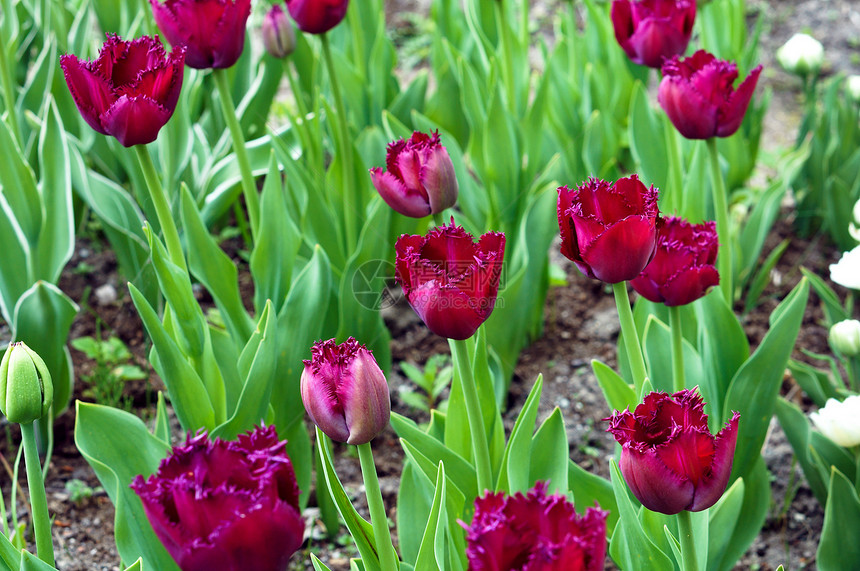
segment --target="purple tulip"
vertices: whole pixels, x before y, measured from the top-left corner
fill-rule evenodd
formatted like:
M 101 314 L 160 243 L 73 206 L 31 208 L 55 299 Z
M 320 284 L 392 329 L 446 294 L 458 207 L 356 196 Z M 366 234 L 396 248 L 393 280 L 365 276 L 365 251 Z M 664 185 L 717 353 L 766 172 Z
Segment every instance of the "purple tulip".
M 303 32 L 314 34 L 322 34 L 339 24 L 345 16 L 348 8 L 348 0 L 286 0 L 286 4 L 291 16 Z
M 610 419 L 610 431 L 622 446 L 620 468 L 625 480 L 635 496 L 647 509 L 670 515 L 684 511 L 702 511 L 714 505 L 725 491 L 731 471 L 737 436 L 739 415 L 736 411 L 724 428 L 715 436 L 709 432 L 703 401 L 694 389 L 680 391 L 671 396 L 661 392 L 650 392 L 632 414 L 629 410 L 614 413 Z
M 746 113 L 762 69 L 759 64 L 735 90 L 733 85 L 738 76 L 738 71 L 735 63 L 717 59 L 711 53 L 701 50 L 689 57 L 682 59 L 677 56 L 665 62 L 662 68 L 663 77 L 658 90 L 658 101 L 677 130 L 687 139 L 708 139 L 714 137 L 728 137 L 738 130 Z
M 176 107 L 182 86 L 185 49 L 181 47 L 167 55 L 157 37 L 146 36 L 130 41 L 124 41 L 115 35 L 109 34 L 95 61 L 83 61 L 70 54 L 61 56 L 60 61 L 69 90 L 84 120 L 99 133 L 116 137 L 123 146 L 128 147 L 139 144 L 148 144 L 156 139 L 159 131 L 171 117 Z
M 175 46 L 184 45 L 187 49 L 186 64 L 197 69 L 229 68 L 240 58 L 244 47 L 246 22 L 250 14 L 251 0 L 162 0 L 150 0 L 154 18 L 158 27 L 170 43 Z
M 659 69 L 667 58 L 683 54 L 686 50 L 691 36 L 696 14 L 696 0 L 614 0 L 611 10 L 611 17 L 617 41 L 631 60 L 638 64 Z
M 584 274 L 608 283 L 616 283 L 636 278 L 655 254 L 658 215 L 657 190 L 653 187 L 647 188 L 635 175 L 612 183 L 592 178 L 572 191 L 566 186 L 558 189 L 557 213 L 562 242 L 561 253 L 574 262 Z
M 396 244 L 396 277 L 410 305 L 435 334 L 460 341 L 471 337 L 493 311 L 497 297 L 504 255 L 505 234 L 497 232 L 489 232 L 481 236 L 477 244 L 473 242 L 472 236 L 461 227 L 455 225 L 452 217 L 451 224 L 433 228 L 426 236 L 414 235 L 401 235 Z
M 606 551 L 606 520 L 608 512 L 595 508 L 588 508 L 583 516 L 577 515 L 571 502 L 563 495 L 546 496 L 547 482 L 538 482 L 525 496 L 520 492 L 510 497 L 500 493 L 489 493 L 475 500 L 475 513 L 469 527 L 460 522 L 467 531 L 467 555 L 470 571 L 554 571 L 558 570 L 603 571 Z
M 406 216 L 418 218 L 441 212 L 456 203 L 458 192 L 458 184 L 451 159 L 445 147 L 441 145 L 438 131 L 429 135 L 416 131 L 408 141 L 401 139 L 389 144 L 386 161 L 387 173 L 377 167 L 369 169 L 373 184 L 387 204 L 396 211 Z
M 681 218 L 671 217 L 663 220 L 658 229 L 657 246 L 654 258 L 638 277 L 630 281 L 632 288 L 648 300 L 668 306 L 686 305 L 702 297 L 713 287 L 719 284 L 719 275 L 715 266 L 718 250 L 718 238 L 714 221 L 693 225 Z
M 264 47 L 269 54 L 277 58 L 284 58 L 293 52 L 296 46 L 296 36 L 291 22 L 279 4 L 274 4 L 264 18 L 261 27 L 261 33 Z
M 301 397 L 306 410 L 314 423 L 334 441 L 357 445 L 369 442 L 388 425 L 390 417 L 390 396 L 386 378 L 369 350 L 351 337 L 339 346 L 334 339 L 316 342 L 312 348 L 312 359 L 303 361 L 304 369 L 301 378 Z
M 157 472 L 146 480 L 138 474 L 130 486 L 141 498 L 145 512 L 156 534 L 182 571 L 247 571 L 284 571 L 292 554 L 302 546 L 305 525 L 299 509 L 299 493 L 293 468 L 283 441 L 279 441 L 274 426 L 255 429 L 238 437 L 237 441 L 209 440 L 205 432 L 187 438 L 183 446 L 175 447 L 171 455 L 162 461 Z

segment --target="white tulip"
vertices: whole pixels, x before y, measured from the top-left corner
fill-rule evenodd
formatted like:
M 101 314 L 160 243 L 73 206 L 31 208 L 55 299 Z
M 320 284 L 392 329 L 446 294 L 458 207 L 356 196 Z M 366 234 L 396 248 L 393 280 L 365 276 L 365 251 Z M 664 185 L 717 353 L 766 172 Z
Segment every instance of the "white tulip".
M 860 103 L 860 75 L 850 75 L 847 79 L 845 84 L 847 96 L 851 99 L 856 103 Z
M 835 399 L 828 399 L 824 407 L 817 412 L 811 413 L 810 418 L 821 433 L 839 445 L 845 447 L 852 447 L 860 444 L 860 395 L 853 395 L 841 402 Z
M 853 221 L 849 225 L 849 232 L 856 241 L 860 242 L 860 201 L 859 199 L 855 205 L 854 205 L 852 213 Z M 858 100 L 860 100 L 860 93 L 858 93 Z M 860 76 L 856 76 L 858 80 L 860 80 Z M 860 89 L 860 85 L 858 85 L 858 89 Z
M 847 319 L 834 324 L 829 331 L 829 339 L 831 346 L 841 354 L 847 357 L 852 357 L 860 354 L 860 321 L 853 319 Z
M 820 42 L 808 34 L 798 33 L 791 37 L 776 53 L 776 57 L 781 66 L 788 72 L 803 76 L 812 73 L 817 73 L 821 68 L 824 57 L 824 48 Z
M 830 277 L 832 281 L 850 289 L 860 290 L 860 245 L 853 249 L 844 253 L 838 262 L 830 265 Z

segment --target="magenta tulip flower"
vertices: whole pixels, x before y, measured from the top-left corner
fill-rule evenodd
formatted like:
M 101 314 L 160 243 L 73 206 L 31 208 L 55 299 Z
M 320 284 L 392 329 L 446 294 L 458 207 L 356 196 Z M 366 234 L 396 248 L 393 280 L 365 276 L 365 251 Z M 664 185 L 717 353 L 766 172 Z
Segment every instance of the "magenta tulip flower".
M 186 64 L 195 69 L 229 68 L 240 58 L 244 47 L 246 23 L 250 14 L 251 0 L 150 0 L 154 18 L 159 29 L 173 46 L 184 45 L 187 49 Z
M 509 497 L 501 493 L 489 493 L 475 500 L 475 512 L 470 526 L 461 523 L 467 531 L 467 555 L 470 571 L 554 571 L 558 570 L 603 571 L 606 551 L 606 521 L 608 512 L 595 508 L 588 508 L 583 516 L 577 515 L 571 502 L 563 495 L 547 495 L 547 482 L 539 482 L 524 496 L 521 492 Z
M 283 440 L 279 441 L 274 426 L 255 429 L 238 437 L 237 441 L 209 440 L 205 432 L 188 437 L 184 445 L 175 447 L 169 457 L 162 461 L 156 473 L 145 480 L 139 474 L 130 486 L 141 498 L 145 512 L 156 534 L 182 571 L 248 571 L 284 571 L 292 554 L 302 546 L 305 525 L 299 509 L 299 493 L 293 468 Z
M 414 235 L 401 235 L 396 244 L 396 278 L 410 304 L 432 332 L 441 336 L 462 341 L 472 336 L 493 311 L 497 297 L 504 255 L 505 237 L 503 233 L 491 232 L 482 235 L 476 245 L 471 234 L 455 224 L 452 217 L 451 224 L 433 228 L 426 236 Z
M 725 491 L 731 471 L 737 436 L 739 415 L 736 411 L 724 428 L 715 436 L 709 432 L 703 401 L 695 389 L 680 391 L 671 396 L 661 392 L 651 392 L 634 411 L 615 412 L 609 420 L 611 432 L 622 446 L 620 469 L 629 487 L 642 504 L 650 510 L 670 515 L 684 511 L 702 511 L 714 505 Z
M 687 139 L 708 139 L 714 137 L 728 137 L 738 130 L 746 113 L 762 69 L 759 64 L 735 90 L 734 83 L 738 76 L 738 71 L 735 63 L 717 59 L 710 53 L 700 50 L 689 57 L 682 59 L 677 56 L 665 62 L 662 68 L 663 78 L 658 89 L 658 101 L 677 130 Z
M 616 283 L 636 278 L 655 255 L 658 211 L 656 188 L 646 187 L 635 174 L 612 183 L 592 178 L 572 191 L 566 186 L 558 189 L 557 213 L 562 242 L 561 253 L 574 262 L 584 274 L 608 283 Z
M 702 224 L 694 225 L 681 218 L 671 217 L 663 220 L 658 226 L 657 248 L 654 258 L 638 277 L 630 282 L 635 291 L 647 299 L 670 307 L 688 304 L 702 297 L 713 287 L 719 284 L 719 275 L 715 266 L 718 250 L 718 238 L 714 221 L 709 221 Z
M 349 0 L 286 0 L 286 5 L 291 16 L 303 32 L 314 34 L 323 34 L 340 23 L 346 15 Z
M 109 34 L 95 61 L 82 61 L 70 54 L 61 56 L 60 61 L 68 88 L 84 120 L 97 132 L 115 137 L 125 147 L 152 142 L 173 114 L 180 94 L 183 77 L 185 49 L 180 47 L 167 54 L 157 37 L 146 36 L 130 41 L 125 41 L 115 35 Z
M 635 63 L 659 69 L 667 59 L 685 52 L 689 43 L 696 15 L 696 0 L 614 0 L 611 10 L 611 17 L 617 41 L 631 60 Z
M 416 131 L 409 140 L 400 139 L 389 144 L 386 161 L 387 173 L 378 167 L 370 169 L 371 181 L 381 196 L 390 207 L 403 215 L 417 218 L 439 213 L 455 204 L 458 194 L 458 184 L 451 159 L 445 147 L 441 145 L 438 131 L 429 135 Z
M 301 397 L 306 410 L 314 423 L 334 441 L 356 445 L 368 443 L 388 425 L 390 417 L 390 399 L 388 383 L 372 354 L 366 347 L 351 337 L 339 346 L 334 339 L 314 343 L 311 360 L 304 360 L 304 370 L 301 377 Z

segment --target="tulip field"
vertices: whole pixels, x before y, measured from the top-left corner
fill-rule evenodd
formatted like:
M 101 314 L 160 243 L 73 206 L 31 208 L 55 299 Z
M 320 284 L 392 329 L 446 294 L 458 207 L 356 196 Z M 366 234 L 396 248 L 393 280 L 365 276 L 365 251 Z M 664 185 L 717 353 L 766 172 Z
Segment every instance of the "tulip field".
M 0 571 L 599 571 L 860 570 L 860 94 L 860 6 L 847 0 L 0 0 L 0 426 Z

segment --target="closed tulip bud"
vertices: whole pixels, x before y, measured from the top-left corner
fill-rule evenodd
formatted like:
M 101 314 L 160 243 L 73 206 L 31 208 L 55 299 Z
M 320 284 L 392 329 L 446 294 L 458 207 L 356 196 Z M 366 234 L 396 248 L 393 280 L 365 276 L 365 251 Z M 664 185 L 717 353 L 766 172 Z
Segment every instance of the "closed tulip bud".
M 831 346 L 839 353 L 847 357 L 857 356 L 860 352 L 860 321 L 853 319 L 837 322 L 830 328 L 829 335 L 829 341 Z
M 296 36 L 292 24 L 280 5 L 274 5 L 264 18 L 261 29 L 262 38 L 264 46 L 268 53 L 274 57 L 279 58 L 283 58 L 291 54 L 294 50 L 296 46 Z
M 853 208 L 852 215 L 853 221 L 849 223 L 849 232 L 856 241 L 860 242 L 860 199 L 855 204 Z M 860 76 L 857 76 L 859 80 Z
M 860 245 L 847 252 L 844 252 L 838 262 L 829 266 L 831 280 L 836 283 L 850 289 L 860 290 Z
M 657 190 L 653 187 L 646 187 L 635 175 L 617 180 L 614 184 L 593 178 L 573 190 L 563 186 L 558 189 L 557 214 L 562 243 L 561 253 L 576 264 L 579 269 L 588 276 L 609 283 L 617 283 L 636 278 L 654 257 L 657 241 L 657 220 L 659 213 L 657 203 Z
M 387 172 L 378 167 L 370 169 L 372 183 L 386 203 L 393 209 L 406 216 L 418 218 L 439 213 L 455 204 L 459 189 L 452 162 L 446 148 L 441 145 L 438 131 L 429 135 L 416 131 L 409 140 L 401 139 L 389 144 L 386 159 Z
M 334 339 L 314 343 L 311 360 L 304 360 L 304 370 L 301 377 L 301 397 L 306 410 L 314 424 L 335 441 L 356 445 L 369 442 L 388 425 L 390 417 L 390 396 L 386 378 L 369 350 L 351 337 L 339 346 Z
M 736 411 L 724 428 L 715 436 L 710 433 L 702 399 L 693 389 L 680 391 L 671 396 L 661 392 L 651 392 L 634 411 L 615 412 L 609 420 L 611 432 L 622 447 L 620 466 L 623 477 L 633 493 L 647 509 L 670 515 L 685 511 L 700 511 L 711 507 L 723 495 L 731 472 L 737 436 L 739 415 Z
M 845 86 L 847 96 L 855 103 L 860 104 L 860 75 L 852 75 L 847 78 Z
M 849 448 L 860 445 L 860 394 L 847 397 L 843 402 L 831 398 L 827 400 L 824 407 L 810 414 L 811 419 L 820 432 L 838 445 Z
M 314 34 L 323 34 L 340 23 L 346 15 L 349 0 L 286 0 L 287 7 L 291 16 L 303 32 Z
M 665 60 L 685 52 L 691 36 L 696 14 L 696 0 L 614 0 L 611 10 L 611 17 L 616 39 L 629 58 L 635 63 L 659 69 Z
M 811 74 L 817 75 L 821 68 L 824 58 L 824 49 L 821 43 L 810 35 L 803 33 L 796 33 L 784 45 L 777 50 L 776 57 L 781 66 L 787 71 L 796 75 L 803 76 Z
M 758 65 L 736 89 L 733 85 L 738 76 L 738 71 L 735 63 L 718 59 L 708 52 L 701 50 L 686 58 L 675 57 L 665 62 L 662 68 L 663 77 L 658 90 L 658 102 L 681 135 L 689 139 L 707 139 L 715 137 L 727 137 L 735 133 L 741 125 L 754 92 L 762 67 Z
M 16 342 L 9 345 L 0 363 L 0 409 L 10 422 L 21 424 L 33 422 L 47 414 L 53 400 L 53 390 L 52 379 L 45 363 L 39 355 L 22 342 Z

